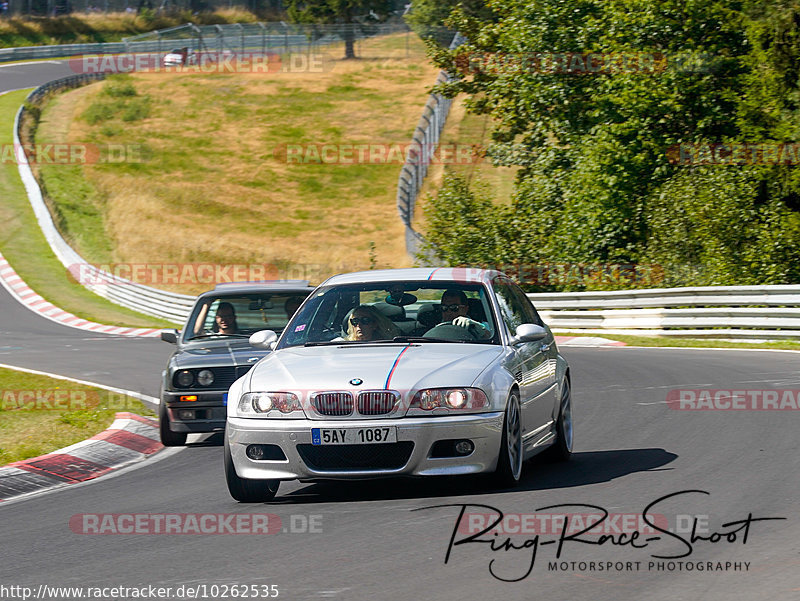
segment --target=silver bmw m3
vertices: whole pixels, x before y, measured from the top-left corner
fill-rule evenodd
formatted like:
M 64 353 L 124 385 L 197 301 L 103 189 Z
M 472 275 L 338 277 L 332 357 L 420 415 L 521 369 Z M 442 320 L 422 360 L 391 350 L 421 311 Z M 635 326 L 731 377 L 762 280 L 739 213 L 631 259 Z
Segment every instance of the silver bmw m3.
M 226 480 L 232 497 L 241 502 L 263 502 L 274 498 L 281 480 L 356 479 L 397 476 L 432 476 L 492 473 L 501 486 L 514 486 L 520 479 L 524 461 L 543 451 L 556 460 L 567 460 L 572 452 L 573 432 L 569 366 L 557 349 L 553 335 L 520 288 L 499 271 L 458 268 L 419 268 L 361 272 L 333 276 L 311 293 L 279 337 L 268 329 L 252 335 L 250 344 L 274 350 L 231 386 L 228 396 L 224 447 Z

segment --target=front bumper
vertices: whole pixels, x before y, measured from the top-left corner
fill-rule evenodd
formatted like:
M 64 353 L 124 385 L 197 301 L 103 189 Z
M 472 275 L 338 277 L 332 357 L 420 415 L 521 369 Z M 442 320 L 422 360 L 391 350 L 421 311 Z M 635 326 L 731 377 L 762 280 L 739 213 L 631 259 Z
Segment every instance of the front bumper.
M 204 433 L 224 430 L 226 421 L 226 408 L 224 402 L 225 391 L 191 391 L 163 391 L 161 402 L 164 403 L 169 417 L 170 430 L 174 432 L 191 433 Z M 199 400 L 187 402 L 179 400 L 182 395 L 196 395 Z M 194 418 L 182 417 L 181 412 L 187 410 L 194 411 Z
M 236 472 L 240 477 L 250 479 L 350 479 L 408 475 L 414 476 L 461 475 L 493 471 L 496 467 L 501 442 L 504 413 L 499 412 L 469 415 L 371 420 L 367 419 L 324 421 L 273 419 L 228 418 L 226 431 L 232 459 Z M 345 445 L 361 455 L 359 468 L 345 465 L 320 467 L 320 462 L 308 458 L 311 450 L 318 459 L 327 452 L 332 456 L 338 454 L 337 445 L 312 447 L 311 428 L 362 428 L 396 426 L 398 443 L 362 445 Z M 435 443 L 441 440 L 457 440 L 470 439 L 476 448 L 467 456 L 430 457 Z M 279 460 L 252 460 L 246 454 L 246 447 L 251 444 L 279 446 L 286 458 Z M 384 457 L 395 452 L 389 445 L 397 445 L 395 456 L 400 458 L 400 464 L 391 467 L 367 466 L 371 452 Z

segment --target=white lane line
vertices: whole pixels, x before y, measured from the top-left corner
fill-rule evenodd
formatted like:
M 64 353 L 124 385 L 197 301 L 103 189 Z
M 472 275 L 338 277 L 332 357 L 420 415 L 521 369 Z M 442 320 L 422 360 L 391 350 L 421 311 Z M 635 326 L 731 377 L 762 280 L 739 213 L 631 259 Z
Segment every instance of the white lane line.
M 26 90 L 31 90 L 35 88 L 35 86 L 28 86 L 26 87 L 8 90 L 0 91 L 0 96 L 10 93 Z
M 33 65 L 44 64 L 61 64 L 65 61 L 45 60 L 41 60 L 39 61 L 33 61 L 10 63 L 6 63 L 0 64 L 0 68 L 5 68 L 12 67 Z
M 0 368 L 4 368 L 37 375 L 41 375 L 61 380 L 73 382 L 83 385 L 95 387 L 119 394 L 123 394 L 142 401 L 152 409 L 157 408 L 160 403 L 160 399 L 151 396 L 128 390 L 114 387 L 94 382 L 74 378 L 57 374 L 0 363 Z
M 52 487 L 5 500 L 0 505 L 0 511 L 5 507 L 21 501 L 63 490 L 69 486 L 70 490 L 122 475 L 140 468 L 151 465 L 186 449 L 188 447 L 167 447 L 154 455 L 128 466 L 110 472 L 102 476 L 78 483 L 68 483 L 58 484 Z M 48 376 L 52 378 L 100 388 L 113 392 L 125 394 L 157 407 L 160 401 L 159 399 L 132 391 L 108 386 L 94 382 L 87 381 L 56 374 L 5 364 L 0 364 L 0 368 L 4 368 L 31 374 Z
M 634 349 L 639 350 L 643 349 L 650 350 L 674 350 L 689 351 L 693 350 L 714 351 L 754 352 L 767 352 L 790 353 L 800 353 L 800 350 L 778 349 L 739 348 L 717 347 L 687 347 L 635 346 L 604 346 L 599 348 L 606 350 L 617 350 Z

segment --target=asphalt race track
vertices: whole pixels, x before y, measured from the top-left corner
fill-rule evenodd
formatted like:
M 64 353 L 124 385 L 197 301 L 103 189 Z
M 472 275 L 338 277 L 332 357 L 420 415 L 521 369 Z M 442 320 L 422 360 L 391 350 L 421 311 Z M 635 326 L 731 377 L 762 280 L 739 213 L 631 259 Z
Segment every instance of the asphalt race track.
M 670 390 L 704 388 L 734 390 L 800 389 L 800 361 L 797 353 L 617 348 L 562 348 L 572 368 L 577 443 L 572 463 L 560 465 L 531 461 L 517 489 L 492 491 L 482 479 L 388 480 L 353 483 L 283 483 L 273 504 L 239 505 L 228 496 L 223 476 L 221 437 L 217 435 L 134 470 L 14 503 L 0 504 L 0 598 L 11 598 L 11 586 L 28 586 L 42 598 L 55 598 L 39 587 L 137 587 L 173 587 L 166 599 L 190 598 L 185 587 L 203 587 L 196 598 L 263 598 L 277 589 L 279 599 L 404 600 L 442 601 L 563 599 L 576 600 L 800 600 L 800 499 L 798 410 L 686 411 L 665 403 Z M 21 307 L 0 288 L 0 361 L 156 395 L 160 371 L 172 347 L 160 341 L 96 335 L 54 324 Z M 222 534 L 113 534 L 80 514 L 111 514 L 124 515 L 203 514 L 226 524 Z M 40 64 L 0 69 L 0 88 L 15 89 L 59 76 L 58 65 Z M 504 513 L 504 534 L 456 544 L 479 532 L 484 515 L 495 516 Z M 607 535 L 562 533 L 565 513 L 570 526 L 598 524 L 603 509 L 610 514 L 597 528 Z M 238 524 L 265 523 L 272 534 L 232 533 Z M 649 511 L 658 530 L 639 519 L 643 510 L 660 499 Z M 455 522 L 465 504 L 465 515 L 458 530 Z

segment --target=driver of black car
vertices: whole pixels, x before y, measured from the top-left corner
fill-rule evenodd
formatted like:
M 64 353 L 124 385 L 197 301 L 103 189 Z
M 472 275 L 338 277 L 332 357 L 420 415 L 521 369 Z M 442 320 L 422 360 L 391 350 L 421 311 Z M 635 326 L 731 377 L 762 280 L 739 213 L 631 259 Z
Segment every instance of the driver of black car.
M 216 312 L 215 319 L 216 329 L 219 334 L 236 334 L 238 331 L 238 327 L 236 319 L 236 315 L 232 304 L 228 302 L 221 302 L 218 307 Z

